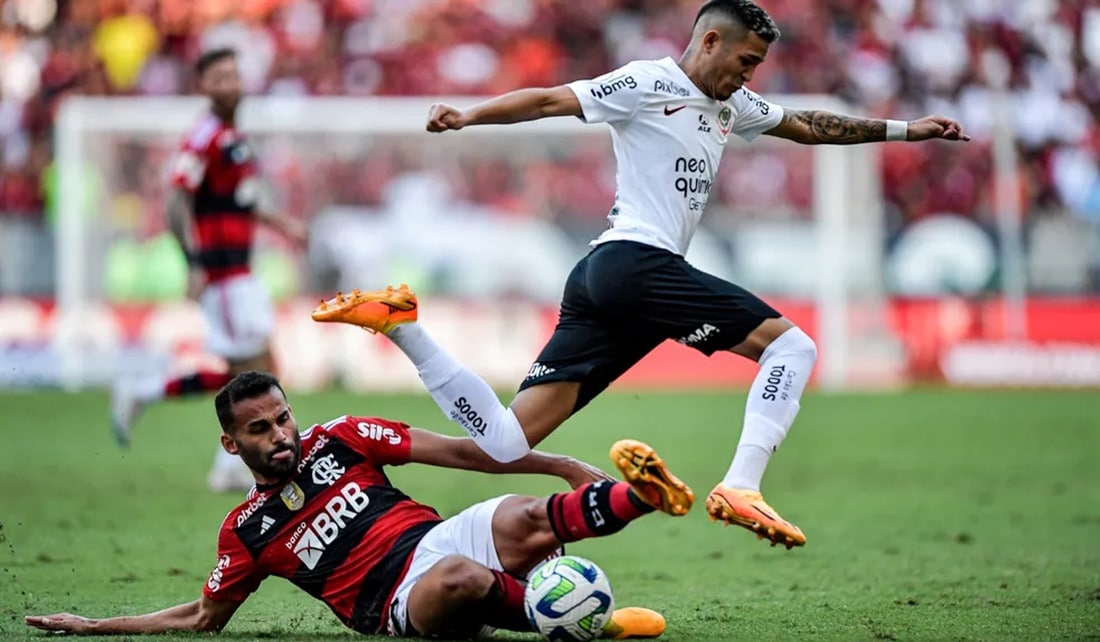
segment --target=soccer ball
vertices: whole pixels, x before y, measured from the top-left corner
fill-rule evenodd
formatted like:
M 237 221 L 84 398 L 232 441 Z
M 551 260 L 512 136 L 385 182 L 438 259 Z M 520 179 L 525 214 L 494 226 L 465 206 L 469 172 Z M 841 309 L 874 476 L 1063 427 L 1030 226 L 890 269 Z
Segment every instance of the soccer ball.
M 574 556 L 563 556 L 549 560 L 531 572 L 525 593 L 525 605 L 528 618 L 533 627 L 543 638 L 552 642 L 586 642 L 598 637 L 610 620 L 614 609 L 614 599 L 609 581 L 605 573 L 594 563 L 589 560 Z

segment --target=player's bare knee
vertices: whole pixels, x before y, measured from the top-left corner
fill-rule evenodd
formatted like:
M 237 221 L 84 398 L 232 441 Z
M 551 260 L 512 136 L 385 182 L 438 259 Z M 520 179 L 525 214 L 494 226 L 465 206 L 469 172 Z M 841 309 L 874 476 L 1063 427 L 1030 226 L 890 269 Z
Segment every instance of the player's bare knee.
M 494 581 L 494 577 L 488 568 L 466 557 L 459 555 L 451 555 L 440 560 L 433 568 L 439 579 L 440 588 L 444 595 L 448 595 L 459 601 L 474 600 L 480 599 L 488 593 Z

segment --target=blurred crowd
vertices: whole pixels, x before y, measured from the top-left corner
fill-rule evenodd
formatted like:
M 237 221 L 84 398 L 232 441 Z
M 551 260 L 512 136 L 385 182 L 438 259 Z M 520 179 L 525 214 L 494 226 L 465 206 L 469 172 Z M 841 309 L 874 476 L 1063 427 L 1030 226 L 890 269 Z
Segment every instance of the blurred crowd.
M 701 0 L 114 0 L 3 0 L 0 18 L 0 218 L 9 223 L 49 220 L 53 199 L 51 126 L 59 104 L 69 95 L 175 95 L 193 90 L 191 63 L 202 49 L 226 44 L 237 48 L 247 91 L 258 95 L 488 95 L 524 86 L 544 86 L 598 75 L 632 59 L 680 55 Z M 929 216 L 955 213 L 992 228 L 994 179 L 990 148 L 998 112 L 1013 129 L 1020 160 L 1017 185 L 1028 221 L 1100 222 L 1100 127 L 1100 0 L 760 0 L 784 33 L 751 85 L 762 94 L 833 94 L 873 117 L 914 118 L 936 111 L 958 117 L 976 138 L 972 145 L 886 145 L 881 166 L 890 236 Z M 601 155 L 582 150 L 539 174 L 556 189 L 534 190 L 545 202 L 534 205 L 519 192 L 532 193 L 525 167 L 490 161 L 461 167 L 451 187 L 468 200 L 505 212 L 551 216 L 565 229 L 585 235 L 599 227 L 614 192 Z M 811 195 L 806 155 L 783 149 L 755 162 L 725 164 L 718 196 L 758 215 L 807 216 Z M 320 191 L 337 201 L 372 204 L 381 198 L 379 186 L 401 170 L 395 154 L 324 169 L 331 182 Z M 145 164 L 139 155 L 130 161 L 137 174 Z M 149 213 L 160 207 L 152 194 L 146 200 Z M 303 216 L 318 204 L 299 203 Z

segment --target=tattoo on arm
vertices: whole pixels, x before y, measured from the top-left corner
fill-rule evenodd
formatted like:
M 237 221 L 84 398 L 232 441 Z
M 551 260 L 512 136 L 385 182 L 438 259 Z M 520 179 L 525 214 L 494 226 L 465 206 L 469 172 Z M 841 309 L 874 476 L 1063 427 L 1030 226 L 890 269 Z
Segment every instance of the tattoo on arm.
M 843 145 L 886 141 L 886 124 L 885 120 L 859 118 L 822 111 L 797 111 L 791 110 L 784 115 L 784 119 L 801 130 L 800 141 L 806 143 Z

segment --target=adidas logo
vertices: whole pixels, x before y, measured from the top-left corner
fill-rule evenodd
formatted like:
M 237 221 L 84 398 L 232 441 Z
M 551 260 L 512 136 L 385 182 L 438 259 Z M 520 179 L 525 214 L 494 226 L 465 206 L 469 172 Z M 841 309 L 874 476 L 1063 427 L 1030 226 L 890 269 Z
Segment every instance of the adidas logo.
M 267 532 L 271 526 L 275 524 L 275 520 L 271 517 L 267 515 L 263 515 L 261 522 L 261 526 L 260 533 L 263 534 Z

